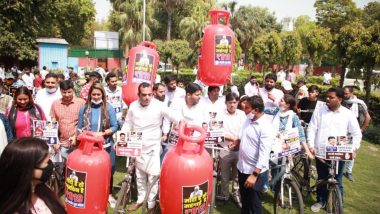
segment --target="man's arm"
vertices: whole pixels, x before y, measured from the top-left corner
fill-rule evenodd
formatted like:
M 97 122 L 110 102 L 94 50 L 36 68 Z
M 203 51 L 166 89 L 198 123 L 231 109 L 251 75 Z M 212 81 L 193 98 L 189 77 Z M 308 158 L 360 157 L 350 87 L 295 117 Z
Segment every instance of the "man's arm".
M 348 117 L 349 122 L 348 127 L 348 133 L 350 133 L 352 137 L 353 145 L 354 152 L 355 151 L 359 149 L 362 137 L 362 133 L 358 122 L 353 112 L 350 111 Z
M 318 111 L 314 111 L 314 112 L 311 119 L 307 129 L 307 138 L 308 144 L 310 151 L 310 152 L 314 153 L 315 151 L 315 137 L 318 130 L 318 117 L 320 117 L 320 109 L 316 110 Z
M 363 122 L 363 123 L 360 128 L 362 133 L 365 131 L 365 130 L 369 125 L 371 121 L 371 117 L 369 113 L 368 114 L 368 110 L 365 114 L 365 118 Z

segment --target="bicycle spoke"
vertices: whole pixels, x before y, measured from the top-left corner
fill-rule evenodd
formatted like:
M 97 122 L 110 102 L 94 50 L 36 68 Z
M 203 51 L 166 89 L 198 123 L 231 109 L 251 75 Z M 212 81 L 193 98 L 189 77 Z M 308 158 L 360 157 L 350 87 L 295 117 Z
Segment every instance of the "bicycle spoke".
M 274 213 L 281 214 L 281 213 L 298 214 L 303 214 L 304 210 L 304 208 L 302 196 L 297 185 L 294 181 L 291 181 L 286 179 L 283 184 L 282 190 L 282 192 L 280 187 L 275 193 L 274 204 Z

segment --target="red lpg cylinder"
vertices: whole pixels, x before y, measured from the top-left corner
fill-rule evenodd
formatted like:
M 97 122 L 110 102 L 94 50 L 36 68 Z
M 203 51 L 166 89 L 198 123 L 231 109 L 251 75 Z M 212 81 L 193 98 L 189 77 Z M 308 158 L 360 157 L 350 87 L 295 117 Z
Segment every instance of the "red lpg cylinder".
M 123 77 L 122 84 L 122 94 L 124 102 L 128 105 L 134 101 L 138 99 L 138 87 L 140 83 L 145 82 L 149 83 L 153 85 L 155 81 L 156 73 L 159 60 L 159 56 L 156 50 L 157 50 L 156 46 L 154 43 L 147 41 L 143 41 L 137 46 L 132 48 L 129 53 L 128 68 L 128 72 L 126 78 Z
M 95 136 L 93 132 L 85 132 L 78 136 L 78 140 L 81 141 L 79 148 L 74 151 L 68 156 L 66 169 L 65 182 L 65 201 L 68 214 L 105 214 L 107 211 L 108 196 L 110 191 L 111 163 L 109 154 L 103 149 L 103 138 L 101 137 Z
M 188 214 L 194 214 L 207 213 L 209 205 L 211 201 L 212 192 L 213 170 L 213 162 L 209 154 L 204 148 L 204 142 L 206 135 L 205 131 L 201 127 L 192 125 L 187 125 L 187 128 L 180 124 L 179 131 L 179 138 L 178 142 L 167 154 L 163 162 L 160 178 L 160 200 L 161 212 L 164 214 L 175 214 L 179 213 Z M 192 131 L 196 131 L 201 133 L 201 137 L 191 137 L 185 134 Z
M 200 81 L 209 86 L 220 86 L 225 84 L 231 76 L 234 60 L 235 48 L 234 33 L 231 28 L 228 28 L 230 12 L 223 10 L 210 10 L 209 13 L 211 17 L 211 24 L 205 27 L 203 36 L 201 49 L 201 53 L 199 57 L 199 67 L 198 74 Z M 218 23 L 220 18 L 224 18 L 225 24 Z

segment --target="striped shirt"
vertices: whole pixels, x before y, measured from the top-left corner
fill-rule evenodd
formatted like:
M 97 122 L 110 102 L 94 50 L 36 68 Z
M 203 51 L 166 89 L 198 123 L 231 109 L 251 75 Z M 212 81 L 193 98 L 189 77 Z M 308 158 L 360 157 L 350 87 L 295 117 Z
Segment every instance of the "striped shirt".
M 75 97 L 74 97 L 72 101 L 68 103 L 64 103 L 61 99 L 54 101 L 51 108 L 50 115 L 52 119 L 58 121 L 59 125 L 59 137 L 60 141 L 65 141 L 67 140 L 74 135 L 75 135 L 77 127 L 78 121 L 78 115 L 81 108 L 85 103 L 86 102 L 82 99 Z

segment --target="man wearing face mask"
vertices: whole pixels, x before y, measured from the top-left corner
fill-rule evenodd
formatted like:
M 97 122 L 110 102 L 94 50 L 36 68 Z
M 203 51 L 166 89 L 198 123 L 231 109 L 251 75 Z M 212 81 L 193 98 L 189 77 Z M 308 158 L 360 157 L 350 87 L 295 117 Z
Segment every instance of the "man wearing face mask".
M 272 144 L 275 137 L 275 133 L 270 123 L 264 115 L 264 104 L 262 98 L 258 96 L 252 96 L 249 101 L 252 108 L 251 115 L 252 113 L 252 118 L 247 118 L 244 123 L 238 140 L 234 141 L 233 146 L 239 147 L 238 160 L 237 166 L 238 172 L 239 187 L 242 203 L 242 208 L 241 213 L 256 213 L 261 214 L 262 210 L 261 193 L 268 175 L 266 173 L 269 168 L 269 156 Z
M 362 133 L 364 133 L 366 128 L 370 125 L 371 117 L 368 112 L 367 105 L 361 100 L 356 97 L 353 93 L 353 91 L 354 91 L 352 86 L 346 86 L 342 89 L 344 89 L 344 100 L 343 98 L 342 106 L 343 106 L 353 111 L 359 123 L 360 128 Z M 345 175 L 350 181 L 354 181 L 353 180 L 352 172 L 354 164 L 354 160 L 350 161 L 346 161 L 346 171 Z
M 45 88 L 42 89 L 37 92 L 35 102 L 36 104 L 40 105 L 45 114 L 48 121 L 52 120 L 51 119 L 50 113 L 51 107 L 54 101 L 62 98 L 62 96 L 58 86 L 58 79 L 57 75 L 53 73 L 48 73 L 50 74 L 47 74 L 44 82 Z
M 180 115 L 175 112 L 169 110 L 165 104 L 153 98 L 152 88 L 150 84 L 143 82 L 138 86 L 138 100 L 131 103 L 125 122 L 122 128 L 123 133 L 130 131 L 142 132 L 142 147 L 141 156 L 136 158 L 136 171 L 138 194 L 138 198 L 136 203 L 128 207 L 128 211 L 133 211 L 138 209 L 143 203 L 146 193 L 148 182 L 152 183 L 154 177 L 160 175 L 160 161 L 161 139 L 161 126 L 163 118 L 165 117 L 178 124 L 181 119 Z M 155 206 L 155 199 L 158 189 L 157 183 L 154 183 L 148 198 L 148 208 L 152 210 Z
M 275 88 L 275 85 L 277 80 L 277 76 L 274 74 L 270 73 L 265 76 L 265 81 L 264 86 L 261 90 L 261 96 L 263 100 L 265 108 L 270 107 L 279 107 L 279 103 L 282 98 L 284 95 L 284 93 L 280 90 Z
M 60 90 L 62 95 L 62 99 L 59 99 L 53 102 L 50 113 L 51 119 L 54 121 L 58 121 L 59 125 L 59 139 L 61 144 L 56 145 L 55 148 L 56 149 L 60 148 L 62 156 L 66 158 L 73 148 L 70 147 L 75 145 L 76 133 L 78 121 L 78 116 L 80 109 L 86 102 L 82 99 L 78 98 L 74 96 L 74 87 L 73 83 L 69 80 L 64 80 L 60 85 Z

